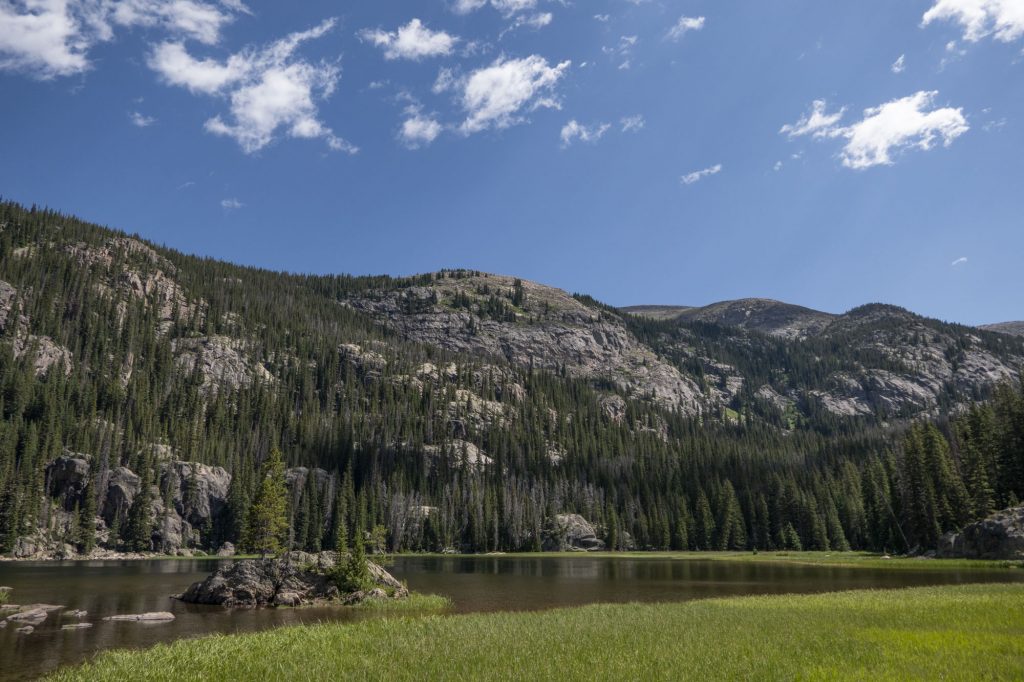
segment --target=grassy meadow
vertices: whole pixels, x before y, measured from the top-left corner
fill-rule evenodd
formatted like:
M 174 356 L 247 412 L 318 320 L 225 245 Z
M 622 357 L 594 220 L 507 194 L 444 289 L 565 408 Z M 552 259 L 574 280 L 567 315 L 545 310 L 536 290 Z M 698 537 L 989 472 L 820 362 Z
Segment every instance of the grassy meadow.
M 828 679 L 1024 679 L 1024 584 L 995 584 L 788 596 L 746 597 L 664 604 L 597 605 L 539 612 L 387 618 L 354 623 L 291 627 L 256 634 L 219 636 L 180 641 L 146 650 L 105 652 L 85 666 L 57 671 L 53 680 L 240 680 L 244 679 L 535 680 L 641 679 L 645 680 Z

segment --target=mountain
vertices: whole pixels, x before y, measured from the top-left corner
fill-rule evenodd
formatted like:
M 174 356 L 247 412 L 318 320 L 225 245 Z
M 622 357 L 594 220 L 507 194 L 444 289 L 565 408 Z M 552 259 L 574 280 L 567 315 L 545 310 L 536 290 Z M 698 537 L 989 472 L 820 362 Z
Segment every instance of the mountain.
M 890 547 L 901 541 L 894 519 L 908 493 L 900 439 L 909 419 L 945 419 L 995 395 L 1008 406 L 990 419 L 991 425 L 1016 417 L 1016 376 L 1024 358 L 1024 339 L 924 318 L 893 306 L 867 305 L 837 317 L 773 301 L 751 299 L 651 316 L 623 312 L 585 296 L 508 276 L 456 269 L 404 278 L 291 275 L 190 256 L 59 213 L 0 202 L 0 551 L 26 557 L 63 556 L 98 545 L 105 550 L 215 551 L 223 542 L 240 543 L 262 463 L 276 445 L 288 463 L 290 543 L 311 551 L 380 528 L 391 550 L 459 548 L 469 551 L 519 550 L 558 545 L 558 517 L 581 514 L 613 548 Z M 1024 477 L 989 453 L 994 501 L 1024 496 Z M 945 529 L 961 519 L 944 518 L 921 527 Z M 1016 432 L 1001 425 L 989 444 Z
M 1018 336 L 1024 336 L 1024 321 L 1015 321 L 1011 322 L 1007 322 L 984 325 L 979 326 L 980 329 Z

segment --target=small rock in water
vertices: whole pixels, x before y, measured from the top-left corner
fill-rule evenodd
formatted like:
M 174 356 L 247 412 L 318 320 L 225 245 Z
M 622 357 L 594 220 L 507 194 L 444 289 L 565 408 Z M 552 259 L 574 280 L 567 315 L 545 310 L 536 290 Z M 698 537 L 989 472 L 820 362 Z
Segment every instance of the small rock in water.
M 33 625 L 37 625 L 46 620 L 48 614 L 45 610 L 38 608 L 27 609 L 9 616 L 7 618 L 8 621 L 19 623 L 27 623 Z
M 34 626 L 28 625 L 16 629 L 15 632 L 22 634 L 31 634 L 34 630 Z
M 76 618 L 81 619 L 88 615 L 88 612 L 84 610 L 71 610 L 63 613 L 61 617 Z
M 67 624 L 62 626 L 61 630 L 72 630 L 87 629 L 92 627 L 92 623 L 77 623 L 73 624 Z
M 0 620 L 0 629 L 2 629 L 6 627 L 7 626 L 7 622 L 6 620 L 2 620 L 1 622 Z
M 163 622 L 175 620 L 175 616 L 169 612 L 151 612 L 152 613 L 118 615 L 105 617 L 103 621 L 130 622 Z

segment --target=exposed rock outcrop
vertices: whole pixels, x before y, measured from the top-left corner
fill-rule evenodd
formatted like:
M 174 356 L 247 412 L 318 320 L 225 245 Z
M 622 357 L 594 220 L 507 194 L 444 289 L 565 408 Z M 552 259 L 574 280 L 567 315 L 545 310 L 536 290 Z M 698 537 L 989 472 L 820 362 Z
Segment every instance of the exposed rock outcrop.
M 937 555 L 944 558 L 991 559 L 992 560 L 1024 560 L 1024 506 L 1020 506 L 998 512 L 980 521 L 965 526 L 961 531 L 948 533 L 940 539 Z
M 609 381 L 638 397 L 650 397 L 667 406 L 677 407 L 692 415 L 700 411 L 704 399 L 695 383 L 638 341 L 617 317 L 591 308 L 563 291 L 528 281 L 520 281 L 522 296 L 514 306 L 511 302 L 516 280 L 502 275 L 472 275 L 434 279 L 432 285 L 374 292 L 347 300 L 349 306 L 369 313 L 409 338 L 455 351 L 504 358 L 516 366 L 564 370 L 578 377 Z
M 605 549 L 605 543 L 597 537 L 595 529 L 592 524 L 579 514 L 558 514 L 551 520 L 549 529 L 544 533 L 543 546 L 544 551 L 600 551 Z
M 257 383 L 270 383 L 274 381 L 273 375 L 259 362 L 252 358 L 245 341 L 226 336 L 212 336 L 208 337 L 175 339 L 172 344 L 174 350 L 176 367 L 184 373 L 201 372 L 203 391 L 214 392 L 222 387 L 234 390 Z
M 331 575 L 342 556 L 334 552 L 311 554 L 303 552 L 290 552 L 277 559 L 239 561 L 221 568 L 204 580 L 192 585 L 178 598 L 188 603 L 234 606 L 295 606 L 311 603 L 333 601 L 352 604 L 371 598 L 403 598 L 409 595 L 407 589 L 384 569 L 371 562 L 367 563 L 375 588 L 365 592 L 341 593 Z

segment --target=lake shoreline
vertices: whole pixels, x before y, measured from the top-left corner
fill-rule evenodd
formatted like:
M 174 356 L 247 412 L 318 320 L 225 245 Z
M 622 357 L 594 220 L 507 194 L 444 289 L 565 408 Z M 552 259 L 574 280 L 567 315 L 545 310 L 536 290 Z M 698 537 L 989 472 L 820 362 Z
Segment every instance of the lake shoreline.
M 1024 561 L 975 559 L 948 559 L 920 556 L 887 555 L 860 551 L 844 552 L 783 551 L 762 552 L 729 551 L 611 551 L 496 552 L 468 554 L 458 553 L 412 552 L 370 556 L 383 557 L 384 562 L 397 557 L 457 558 L 547 558 L 558 559 L 589 558 L 633 560 L 720 561 L 751 563 L 772 563 L 859 568 L 916 569 L 990 569 L 995 570 L 1024 569 Z M 258 559 L 261 555 L 245 555 L 219 556 L 215 554 L 180 555 L 106 552 L 85 557 L 54 558 L 17 558 L 0 556 L 0 563 L 85 563 L 101 561 L 224 561 Z

